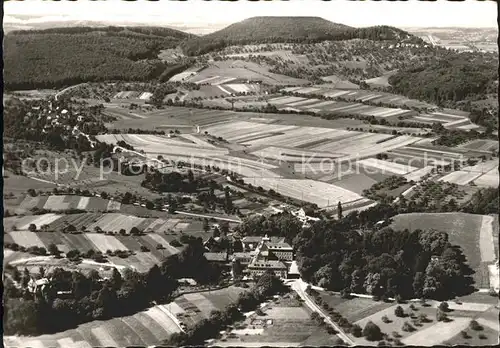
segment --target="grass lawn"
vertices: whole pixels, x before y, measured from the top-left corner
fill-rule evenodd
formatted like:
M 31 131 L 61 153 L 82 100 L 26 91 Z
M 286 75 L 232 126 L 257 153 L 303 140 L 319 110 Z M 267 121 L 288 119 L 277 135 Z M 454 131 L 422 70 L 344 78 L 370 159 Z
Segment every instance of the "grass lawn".
M 353 298 L 333 307 L 348 320 L 351 322 L 355 322 L 376 313 L 394 305 L 391 303 L 386 303 L 382 301 L 373 301 L 372 299 L 360 298 Z
M 491 345 L 493 346 L 498 344 L 499 340 L 498 332 L 488 327 L 484 327 L 483 331 L 475 331 L 468 328 L 463 331 L 467 332 L 468 338 L 464 338 L 461 333 L 458 334 L 442 343 L 444 345 L 454 346 L 457 345 L 462 346 L 466 345 L 473 346 L 484 346 Z
M 412 230 L 419 229 L 434 229 L 440 231 L 448 232 L 450 242 L 455 245 L 459 245 L 462 249 L 469 265 L 476 272 L 473 276 L 477 287 L 489 287 L 489 278 L 485 276 L 481 269 L 481 255 L 479 245 L 481 224 L 483 217 L 482 215 L 459 213 L 412 213 L 410 214 L 401 214 L 394 217 L 391 227 L 399 230 L 408 229 Z

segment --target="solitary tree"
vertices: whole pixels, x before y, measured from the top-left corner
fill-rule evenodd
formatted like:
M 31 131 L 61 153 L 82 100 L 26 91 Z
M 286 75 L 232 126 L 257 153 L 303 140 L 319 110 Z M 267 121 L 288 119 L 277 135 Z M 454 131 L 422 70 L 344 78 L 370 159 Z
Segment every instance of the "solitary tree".
M 371 341 L 375 341 L 381 339 L 382 335 L 382 333 L 379 327 L 371 321 L 368 321 L 363 330 L 363 335 L 367 340 Z

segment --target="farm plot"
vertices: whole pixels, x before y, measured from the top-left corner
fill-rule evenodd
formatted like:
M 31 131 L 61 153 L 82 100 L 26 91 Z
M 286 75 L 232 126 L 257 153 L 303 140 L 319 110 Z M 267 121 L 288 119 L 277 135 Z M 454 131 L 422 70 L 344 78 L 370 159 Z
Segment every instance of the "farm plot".
M 433 166 L 428 166 L 421 168 L 414 171 L 405 175 L 404 176 L 407 181 L 413 181 L 417 182 L 423 178 L 425 176 L 431 174 L 433 169 L 434 169 Z
M 41 247 L 45 247 L 44 243 L 42 241 L 37 234 L 37 233 L 26 231 L 12 231 L 14 232 L 9 232 L 9 236 L 12 238 L 15 243 L 21 246 L 28 247 L 34 246 Z
M 291 147 L 301 147 L 306 144 L 310 143 L 312 138 L 316 141 L 329 138 L 332 139 L 348 134 L 348 131 L 329 129 L 317 127 L 299 127 L 295 128 L 282 130 L 283 134 L 265 138 L 257 139 L 245 142 L 242 144 L 252 146 L 269 145 Z
M 373 186 L 377 181 L 362 173 L 354 174 L 341 175 L 339 179 L 331 182 L 336 186 L 356 193 L 357 194 L 362 195 L 363 191 Z
M 334 159 L 342 156 L 342 154 L 337 155 L 330 153 L 319 153 L 311 151 L 303 151 L 295 149 L 290 149 L 278 147 L 271 146 L 251 153 L 260 158 L 266 158 L 274 160 L 280 160 L 290 162 L 303 162 L 311 160 L 311 162 L 315 162 L 320 161 L 324 159 Z
M 48 225 L 61 218 L 62 216 L 63 215 L 58 215 L 51 213 L 47 214 L 46 214 L 34 216 L 30 217 L 31 222 L 27 223 L 21 223 L 17 225 L 17 229 L 22 230 L 27 230 L 30 224 L 35 224 L 36 227 L 39 228 L 44 225 Z
M 357 165 L 360 165 L 366 168 L 367 167 L 377 170 L 379 170 L 383 173 L 387 172 L 399 175 L 404 175 L 417 170 L 418 168 L 392 162 L 377 159 L 373 158 L 362 160 L 357 162 Z
M 96 246 L 94 247 L 104 253 L 108 250 L 116 251 L 117 250 L 128 250 L 116 237 L 112 236 L 94 233 L 88 233 L 84 235 Z
M 288 179 L 262 178 L 244 178 L 245 182 L 250 183 L 255 186 L 260 186 L 267 190 L 272 189 L 279 193 L 292 198 L 316 204 L 320 207 L 324 207 L 335 204 L 339 201 L 343 203 L 349 203 L 363 198 L 362 196 L 334 185 L 312 180 Z
M 459 185 L 466 185 L 480 176 L 481 176 L 481 174 L 476 172 L 465 171 L 459 170 L 461 171 L 456 171 L 449 174 L 439 179 L 439 181 L 442 181 Z
M 170 243 L 161 236 L 161 235 L 153 233 L 149 233 L 151 234 L 147 234 L 144 238 L 148 238 L 152 240 L 152 243 L 156 242 L 156 243 L 160 244 L 165 248 L 169 255 L 171 255 L 179 253 L 179 250 L 174 247 L 170 245 Z
M 498 168 L 495 168 L 488 172 L 475 179 L 474 182 L 477 186 L 488 187 L 498 187 L 499 185 L 499 172 Z
M 45 203 L 39 201 L 43 200 L 44 202 L 46 197 L 40 196 L 32 197 L 28 195 L 23 200 L 19 206 L 19 210 L 21 213 L 25 211 L 29 211 L 34 208 L 36 207 L 41 208 L 40 205 L 42 205 L 42 208 Z
M 69 209 L 71 196 L 66 196 L 62 195 L 64 196 L 49 196 L 43 208 L 49 210 L 62 210 Z
M 461 147 L 473 150 L 484 151 L 498 151 L 499 145 L 497 141 L 491 140 L 486 140 L 481 139 L 477 140 L 474 140 L 463 145 L 461 145 Z

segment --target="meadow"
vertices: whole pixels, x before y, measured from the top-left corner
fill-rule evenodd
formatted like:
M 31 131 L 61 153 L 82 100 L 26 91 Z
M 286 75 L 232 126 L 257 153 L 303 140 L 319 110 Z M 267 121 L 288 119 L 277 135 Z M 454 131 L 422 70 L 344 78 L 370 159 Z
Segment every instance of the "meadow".
M 498 249 L 495 250 L 495 242 L 493 234 L 493 228 L 494 221 L 498 216 L 494 217 L 486 215 L 480 215 L 461 213 L 412 213 L 396 215 L 393 219 L 392 228 L 397 229 L 407 229 L 411 230 L 420 229 L 433 229 L 448 232 L 450 243 L 461 246 L 466 257 L 469 265 L 475 272 L 473 277 L 478 288 L 490 288 L 490 275 L 487 266 L 497 259 Z

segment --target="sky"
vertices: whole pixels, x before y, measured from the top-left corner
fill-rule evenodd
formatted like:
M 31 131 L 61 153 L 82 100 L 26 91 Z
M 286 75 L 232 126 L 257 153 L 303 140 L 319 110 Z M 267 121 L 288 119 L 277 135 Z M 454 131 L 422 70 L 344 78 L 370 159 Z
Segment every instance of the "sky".
M 241 1 L 235 2 L 192 0 L 183 2 L 163 0 L 157 2 L 142 0 L 131 2 L 119 0 L 94 1 L 82 0 L 73 2 L 62 1 L 25 0 L 4 2 L 4 23 L 27 25 L 40 22 L 73 20 L 104 21 L 111 23 L 120 23 L 125 22 L 155 25 L 177 25 L 230 24 L 253 16 L 319 16 L 331 21 L 357 27 L 376 25 L 389 25 L 399 27 L 497 27 L 497 4 L 493 1 L 466 0 L 462 2 L 453 2 L 442 0 L 430 3 L 416 0 L 389 2 L 335 0 L 331 1 L 310 0 L 272 1 L 261 1 L 257 2 Z M 39 17 L 29 19 L 15 17 L 15 15 L 28 15 Z

